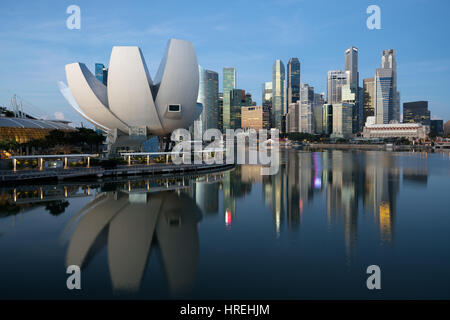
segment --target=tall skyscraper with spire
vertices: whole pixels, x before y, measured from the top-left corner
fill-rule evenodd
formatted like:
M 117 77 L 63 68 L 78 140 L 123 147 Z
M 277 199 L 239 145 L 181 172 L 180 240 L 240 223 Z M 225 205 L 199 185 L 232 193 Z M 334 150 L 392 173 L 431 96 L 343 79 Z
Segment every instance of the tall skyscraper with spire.
M 363 115 L 362 110 L 362 106 L 360 102 L 359 91 L 359 83 L 358 60 L 358 49 L 354 45 L 345 50 L 345 69 L 347 76 L 347 89 L 353 97 L 352 101 L 346 101 L 353 105 L 352 116 L 352 132 L 354 133 L 358 132 L 361 128 L 362 121 Z
M 286 106 L 289 106 L 289 104 L 294 103 L 300 100 L 300 63 L 298 59 L 294 57 L 289 60 L 287 67 L 287 101 Z
M 397 90 L 397 78 L 396 65 L 395 50 L 391 49 L 383 50 L 381 68 L 376 70 L 375 83 L 375 111 L 376 123 L 388 123 L 391 121 L 400 121 L 400 94 Z
M 282 114 L 286 113 L 285 102 L 285 68 L 283 63 L 280 59 L 276 59 L 273 65 L 272 74 L 272 102 L 273 120 L 272 122 L 273 126 L 281 131 L 282 129 Z
M 358 89 L 359 82 L 358 61 L 358 49 L 355 47 L 351 46 L 350 48 L 346 49 L 345 54 L 345 69 L 348 73 L 348 78 L 347 83 L 350 84 L 350 88 L 352 91 L 352 93 L 356 93 Z

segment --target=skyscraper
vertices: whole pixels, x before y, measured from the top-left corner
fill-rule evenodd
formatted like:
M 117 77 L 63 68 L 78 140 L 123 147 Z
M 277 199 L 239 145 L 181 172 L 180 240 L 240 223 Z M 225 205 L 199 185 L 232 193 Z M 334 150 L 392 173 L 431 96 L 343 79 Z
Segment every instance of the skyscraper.
M 223 131 L 223 94 L 224 93 L 220 92 L 218 94 L 218 129 Z
M 285 104 L 285 69 L 284 65 L 281 60 L 277 59 L 273 64 L 272 75 L 272 84 L 273 88 L 272 95 L 272 106 L 273 122 L 273 126 L 281 131 L 282 127 L 281 122 L 281 116 L 286 112 L 284 104 Z
M 332 133 L 333 123 L 333 105 L 331 104 L 324 104 L 322 108 L 322 127 L 323 133 L 327 134 L 331 134 Z
M 403 123 L 419 123 L 430 126 L 430 112 L 428 109 L 428 101 L 415 101 L 413 102 L 407 102 L 403 103 Z
M 385 96 L 384 99 L 388 99 L 392 103 L 389 103 L 389 108 L 387 111 L 387 122 L 383 122 L 388 123 L 393 120 L 400 121 L 400 94 L 397 90 L 397 74 L 396 65 L 395 50 L 391 49 L 383 50 L 382 57 L 381 69 L 387 70 L 391 70 L 391 88 L 389 88 L 389 92 L 385 90 L 385 95 L 389 93 L 389 96 Z M 385 76 L 390 73 L 386 71 L 381 73 Z M 381 101 L 377 95 L 376 102 Z M 377 82 L 375 82 L 375 86 L 377 86 Z M 379 123 L 377 117 L 376 122 Z M 377 90 L 375 93 L 377 94 Z M 381 105 L 380 108 L 381 111 Z
M 324 104 L 324 94 L 320 94 L 316 93 L 314 95 L 314 101 L 312 110 L 313 116 L 313 131 L 317 134 L 322 134 L 323 132 L 323 112 L 322 108 Z
M 352 46 L 350 48 L 346 49 L 345 54 L 345 69 L 348 73 L 348 77 L 347 82 L 350 86 L 350 88 L 352 92 L 357 94 L 357 91 L 359 83 L 358 60 L 358 49 Z
M 230 125 L 229 129 L 236 129 L 241 128 L 241 108 L 246 105 L 246 95 L 245 90 L 239 89 L 233 89 L 229 92 L 230 100 Z
M 262 84 L 262 103 L 266 102 L 267 101 L 272 101 L 272 82 L 266 82 Z
M 289 106 L 289 104 L 297 102 L 300 98 L 300 63 L 298 59 L 294 57 L 290 59 L 287 65 L 287 101 L 286 106 Z
M 227 67 L 223 69 L 223 105 L 222 112 L 223 130 L 230 129 L 231 127 L 231 114 L 230 95 L 230 91 L 236 88 L 236 69 L 233 67 Z
M 333 123 L 332 136 L 336 138 L 347 138 L 351 137 L 352 133 L 352 123 L 353 105 L 345 103 L 339 104 L 333 104 L 333 120 L 332 118 Z
M 218 73 L 210 70 L 206 70 L 199 65 L 199 86 L 198 99 L 197 101 L 203 105 L 203 111 L 200 116 L 202 126 L 201 130 L 203 134 L 203 132 L 208 129 L 214 128 L 218 128 L 219 117 L 218 98 Z
M 388 124 L 393 118 L 393 109 L 394 101 L 393 88 L 394 86 L 393 69 L 380 68 L 376 70 L 375 83 L 375 120 L 377 124 Z
M 267 126 L 269 127 L 267 128 L 271 128 L 273 127 L 272 120 L 273 116 L 272 115 L 272 94 L 273 96 L 272 89 L 272 82 L 266 82 L 262 84 L 262 101 L 263 111 L 268 114 L 268 118 L 269 118 Z
M 301 101 L 297 101 L 297 102 L 289 104 L 288 107 L 288 112 L 286 116 L 286 132 L 289 133 L 299 132 L 300 116 Z
M 300 109 L 299 132 L 313 133 L 313 115 L 312 115 L 315 96 L 314 91 L 314 87 L 310 86 L 307 84 L 301 84 L 300 87 L 300 102 L 301 100 Z
M 95 66 L 95 77 L 101 82 L 105 85 L 107 85 L 107 80 L 108 70 L 104 65 L 100 63 L 96 63 Z
M 334 70 L 328 71 L 327 82 L 327 103 L 332 104 L 337 104 L 342 102 L 342 86 L 347 83 L 347 72 L 340 70 Z
M 363 124 L 365 123 L 368 116 L 374 116 L 375 107 L 375 103 L 374 78 L 367 78 L 363 80 Z
M 353 109 L 353 117 L 352 115 L 353 123 L 353 133 L 357 132 L 361 129 L 362 125 L 362 121 L 363 115 L 362 105 L 360 102 L 359 89 L 359 83 L 358 60 L 358 49 L 352 46 L 345 50 L 345 68 L 347 75 L 347 84 L 351 93 L 355 95 L 353 101 L 349 102 L 354 104 Z

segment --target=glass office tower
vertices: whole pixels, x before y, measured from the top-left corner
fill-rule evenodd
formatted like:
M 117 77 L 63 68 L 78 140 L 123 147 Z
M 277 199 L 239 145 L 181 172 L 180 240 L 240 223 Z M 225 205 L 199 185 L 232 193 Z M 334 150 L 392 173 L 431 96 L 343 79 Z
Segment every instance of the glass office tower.
M 285 68 L 283 63 L 280 59 L 276 59 L 273 65 L 272 74 L 272 103 L 273 127 L 280 130 L 282 129 L 281 120 L 283 114 L 286 113 L 285 102 Z

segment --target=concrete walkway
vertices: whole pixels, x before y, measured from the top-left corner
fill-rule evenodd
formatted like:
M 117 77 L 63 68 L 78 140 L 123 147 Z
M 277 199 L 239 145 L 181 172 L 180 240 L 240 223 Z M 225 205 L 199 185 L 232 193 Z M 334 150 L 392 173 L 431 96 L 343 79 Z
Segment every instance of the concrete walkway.
M 59 169 L 33 170 L 22 170 L 18 171 L 6 170 L 0 171 L 0 183 L 14 182 L 46 179 L 61 180 L 92 176 L 92 177 L 115 176 L 140 175 L 155 175 L 173 173 L 178 173 L 181 175 L 185 173 L 190 173 L 216 171 L 224 170 L 233 167 L 235 164 L 214 164 L 210 165 L 206 164 L 183 164 L 179 165 L 171 164 L 152 164 L 150 165 L 125 165 L 119 166 L 113 169 L 106 169 L 101 167 L 83 168 Z

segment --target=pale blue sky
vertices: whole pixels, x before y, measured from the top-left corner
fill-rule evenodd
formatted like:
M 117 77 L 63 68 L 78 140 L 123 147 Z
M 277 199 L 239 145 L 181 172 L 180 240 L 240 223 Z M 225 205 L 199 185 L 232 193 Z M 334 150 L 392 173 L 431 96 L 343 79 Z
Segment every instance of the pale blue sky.
M 286 64 L 290 57 L 298 57 L 302 63 L 301 80 L 315 87 L 317 92 L 325 92 L 327 70 L 344 69 L 344 50 L 351 45 L 359 47 L 359 64 L 360 80 L 374 75 L 376 68 L 380 66 L 382 49 L 394 48 L 397 52 L 398 86 L 401 93 L 401 101 L 428 100 L 432 117 L 450 120 L 450 105 L 448 97 L 450 88 L 450 54 L 449 31 L 450 0 L 388 0 L 305 1 L 301 0 L 180 1 L 26 1 L 1 1 L 0 8 L 0 105 L 8 105 L 13 93 L 18 94 L 51 118 L 55 118 L 55 112 L 63 113 L 64 117 L 78 125 L 82 119 L 69 106 L 58 91 L 57 80 L 65 80 L 64 65 L 73 62 L 84 62 L 93 71 L 95 61 L 108 65 L 112 45 L 136 45 L 142 48 L 150 73 L 154 76 L 168 39 L 173 37 L 193 41 L 200 64 L 205 68 L 219 72 L 221 77 L 223 66 L 237 67 L 237 87 L 251 92 L 256 102 L 261 103 L 261 83 L 271 80 L 272 62 L 279 58 Z M 371 3 L 381 7 L 381 30 L 369 30 L 366 26 L 366 9 Z M 76 3 L 81 9 L 81 30 L 66 29 L 66 7 Z

